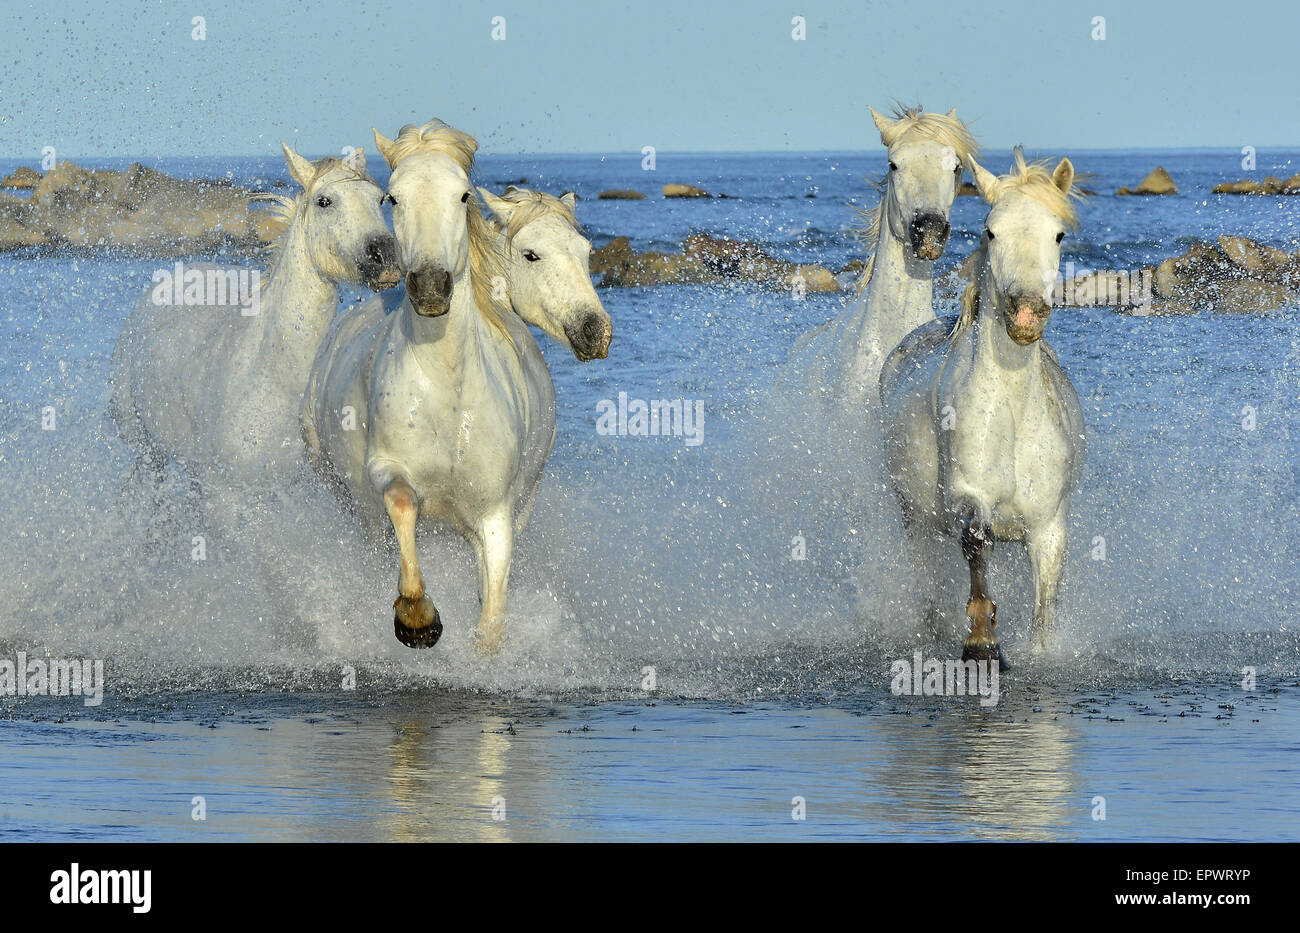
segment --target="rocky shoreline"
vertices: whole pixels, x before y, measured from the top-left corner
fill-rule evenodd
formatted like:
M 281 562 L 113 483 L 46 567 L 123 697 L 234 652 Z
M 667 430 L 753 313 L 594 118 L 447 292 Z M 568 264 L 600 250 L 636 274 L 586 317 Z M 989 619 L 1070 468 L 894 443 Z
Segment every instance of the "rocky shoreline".
M 42 175 L 24 166 L 0 183 L 0 187 L 31 191 L 29 198 L 0 191 L 0 252 L 19 249 L 91 251 L 113 248 L 175 257 L 224 249 L 251 251 L 266 245 L 280 232 L 278 222 L 267 212 L 247 209 L 254 192 L 222 180 L 193 181 L 174 178 L 137 163 L 124 170 L 88 169 L 63 161 Z
M 28 197 L 0 191 L 0 251 L 91 251 L 115 249 L 175 257 L 225 250 L 246 253 L 260 251 L 281 231 L 273 213 L 247 208 L 257 192 L 222 180 L 187 180 L 174 178 L 137 163 L 123 170 L 89 169 L 63 161 L 44 174 L 23 166 L 0 182 L 0 188 L 31 191 Z M 1300 304 L 1300 254 L 1263 245 L 1242 236 L 1222 235 L 1214 243 L 1196 242 L 1181 254 L 1133 272 L 1085 271 L 1063 282 L 1063 294 L 1079 305 L 1106 307 L 1137 315 L 1262 312 Z M 852 289 L 865 264 L 857 258 L 836 272 L 819 264 L 796 263 L 773 256 L 756 243 L 693 233 L 684 240 L 680 252 L 636 251 L 628 237 L 618 236 L 592 253 L 590 270 L 604 288 L 673 285 L 733 285 L 741 282 L 797 294 L 832 294 Z M 1299 174 L 1287 179 L 1246 180 L 1214 186 L 1217 194 L 1300 194 Z M 1120 188 L 1119 195 L 1176 195 L 1179 191 L 1167 171 L 1158 166 L 1135 189 Z M 669 184 L 662 187 L 663 198 L 708 199 L 721 196 L 692 185 Z M 645 192 L 615 188 L 596 195 L 601 200 L 646 200 Z M 957 294 L 966 268 L 950 272 L 943 291 Z
M 1162 316 L 1199 313 L 1205 311 L 1220 313 L 1263 313 L 1300 304 L 1300 251 L 1294 253 L 1261 244 L 1243 236 L 1220 235 L 1214 244 L 1197 241 L 1181 254 L 1131 273 L 1116 271 L 1088 271 L 1066 280 L 1061 288 L 1065 305 L 1107 307 L 1137 316 Z

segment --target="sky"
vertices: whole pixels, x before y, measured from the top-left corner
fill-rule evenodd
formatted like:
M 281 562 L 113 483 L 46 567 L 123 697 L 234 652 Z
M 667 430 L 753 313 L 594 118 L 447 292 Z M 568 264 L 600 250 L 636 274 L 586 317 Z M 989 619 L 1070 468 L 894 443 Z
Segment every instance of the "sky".
M 1275 1 L 1230 6 L 1209 0 L 1011 0 L 1007 2 L 877 2 L 582 0 L 323 0 L 184 0 L 0 0 L 0 157 L 36 159 L 50 145 L 64 158 L 271 155 L 282 138 L 309 155 L 371 143 L 372 125 L 392 136 L 402 124 L 437 117 L 478 136 L 481 152 L 508 153 L 684 152 L 862 150 L 879 147 L 866 105 L 884 109 L 896 101 L 958 112 L 989 150 L 1019 144 L 1039 150 L 1295 146 L 1300 125 L 1293 9 Z M 804 18 L 806 39 L 793 39 L 795 16 Z M 504 39 L 493 39 L 494 17 L 504 18 Z M 1105 17 L 1105 39 L 1096 39 L 1095 17 Z M 202 16 L 205 39 L 195 40 L 195 16 Z

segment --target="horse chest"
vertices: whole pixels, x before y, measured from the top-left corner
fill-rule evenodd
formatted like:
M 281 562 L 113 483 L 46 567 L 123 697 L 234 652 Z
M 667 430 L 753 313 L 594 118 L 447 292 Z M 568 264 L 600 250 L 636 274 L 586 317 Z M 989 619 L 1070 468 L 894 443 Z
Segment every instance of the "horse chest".
M 949 487 L 960 495 L 973 495 L 982 500 L 1000 527 L 999 536 L 1018 537 L 1025 526 L 1053 513 L 1060 498 L 1060 477 L 1066 475 L 1070 454 L 1067 442 L 1044 397 L 1033 395 L 1009 398 L 1004 393 L 969 394 L 959 408 L 954 400 L 950 413 L 953 420 L 952 429 L 940 435 L 947 440 Z
M 522 429 L 527 417 L 509 394 L 490 391 L 478 380 L 467 378 L 432 386 L 416 381 L 417 389 L 386 395 L 375 399 L 372 453 L 380 453 L 402 463 L 408 476 L 425 496 L 454 498 L 466 494 L 490 494 L 510 485 L 518 468 L 523 444 Z

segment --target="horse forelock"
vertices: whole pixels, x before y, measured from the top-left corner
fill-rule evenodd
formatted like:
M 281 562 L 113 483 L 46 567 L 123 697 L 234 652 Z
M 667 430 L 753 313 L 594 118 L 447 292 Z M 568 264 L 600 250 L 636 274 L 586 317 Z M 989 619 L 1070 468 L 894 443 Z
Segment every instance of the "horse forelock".
M 1015 147 L 1012 171 L 997 178 L 996 186 L 991 203 L 1007 193 L 1018 192 L 1037 201 L 1072 230 L 1079 227 L 1079 219 L 1074 202 L 1082 199 L 1082 194 L 1073 183 L 1067 192 L 1057 186 L 1046 161 L 1027 162 L 1020 147 Z
M 515 236 L 526 226 L 547 216 L 555 216 L 565 222 L 576 232 L 581 233 L 581 228 L 572 209 L 557 197 L 546 193 L 530 189 L 511 188 L 501 198 L 515 205 L 508 222 L 504 227 L 507 243 L 512 242 Z
M 472 170 L 477 144 L 475 137 L 458 130 L 436 118 L 421 126 L 407 124 L 401 128 L 388 156 L 391 167 L 395 169 L 403 159 L 417 153 L 436 153 L 448 156 L 469 176 Z
M 894 110 L 895 121 L 889 148 L 914 135 L 931 140 L 953 149 L 959 161 L 964 165 L 967 158 L 978 154 L 979 146 L 965 123 L 955 116 L 942 113 L 924 111 L 919 107 L 910 108 L 896 106 Z

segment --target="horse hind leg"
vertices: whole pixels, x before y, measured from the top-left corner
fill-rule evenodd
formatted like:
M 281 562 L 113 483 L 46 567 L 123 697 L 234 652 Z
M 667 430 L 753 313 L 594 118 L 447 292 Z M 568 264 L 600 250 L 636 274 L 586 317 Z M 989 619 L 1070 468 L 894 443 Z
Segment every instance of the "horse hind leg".
M 962 660 L 989 661 L 997 660 L 1002 671 L 1010 668 L 1003 654 L 996 635 L 996 606 L 987 592 L 987 566 L 993 550 L 994 536 L 991 527 L 978 521 L 976 511 L 972 508 L 963 512 L 961 540 L 962 549 L 970 571 L 970 594 L 967 606 L 967 615 L 971 622 L 970 631 L 963 645 Z
M 440 638 L 443 628 L 437 608 L 425 591 L 416 549 L 415 528 L 419 510 L 419 500 L 411 486 L 401 479 L 395 479 L 384 489 L 383 497 L 388 514 L 395 531 L 400 551 L 399 595 L 395 602 L 394 632 L 398 640 L 408 647 L 418 649 L 432 647 Z

